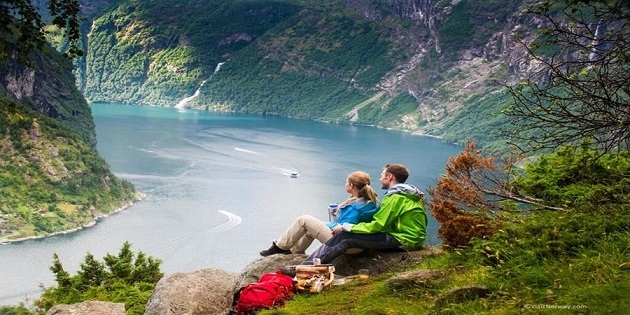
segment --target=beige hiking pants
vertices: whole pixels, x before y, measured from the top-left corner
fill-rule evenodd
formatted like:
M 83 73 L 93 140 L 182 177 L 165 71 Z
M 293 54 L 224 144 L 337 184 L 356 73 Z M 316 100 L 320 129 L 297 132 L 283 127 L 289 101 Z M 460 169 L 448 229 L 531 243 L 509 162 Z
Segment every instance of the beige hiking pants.
M 296 219 L 286 231 L 276 241 L 277 246 L 283 249 L 290 249 L 293 254 L 302 254 L 312 243 L 315 238 L 322 243 L 324 243 L 332 237 L 333 235 L 330 229 L 320 220 L 310 215 L 302 215 Z

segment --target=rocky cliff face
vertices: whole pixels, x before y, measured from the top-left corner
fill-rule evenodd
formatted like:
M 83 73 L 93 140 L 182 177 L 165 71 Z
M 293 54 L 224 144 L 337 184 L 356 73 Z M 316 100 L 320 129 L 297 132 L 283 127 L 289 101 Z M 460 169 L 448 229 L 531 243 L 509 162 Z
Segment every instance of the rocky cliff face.
M 438 37 L 438 31 L 439 27 L 443 22 L 445 17 L 451 12 L 451 6 L 437 6 L 437 1 L 433 0 L 386 0 L 385 2 L 393 11 L 395 13 L 401 17 L 416 22 L 418 22 L 427 27 L 432 38 L 436 44 L 436 51 L 440 52 Z
M 119 208 L 124 207 L 137 198 L 133 185 L 117 178 L 111 173 L 107 164 L 95 150 L 96 140 L 94 124 L 89 106 L 74 84 L 71 63 L 49 47 L 46 51 L 34 51 L 31 58 L 32 66 L 27 66 L 9 58 L 0 64 L 0 215 L 0 242 L 14 241 L 46 236 L 59 232 L 75 230 L 94 223 L 95 219 Z
M 4 91 L 5 96 L 26 105 L 41 114 L 58 120 L 81 135 L 84 141 L 91 146 L 96 146 L 95 128 L 91 111 L 85 99 L 77 89 L 72 71 L 72 63 L 55 52 L 49 47 L 47 52 L 37 51 L 33 53 L 33 63 L 32 67 L 10 60 L 5 63 L 0 63 L 0 92 Z
M 474 99 L 502 93 L 502 84 L 513 84 L 523 76 L 535 70 L 535 65 L 530 64 L 525 46 L 536 36 L 535 30 L 540 27 L 540 22 L 524 14 L 523 10 L 531 1 L 460 1 L 398 0 L 386 2 L 397 14 L 427 28 L 429 36 L 415 42 L 417 54 L 412 57 L 402 69 L 391 75 L 397 80 L 389 80 L 390 85 L 380 85 L 390 90 L 405 92 L 414 97 L 418 104 L 417 111 L 410 112 L 397 124 L 390 125 L 395 128 L 414 131 L 418 133 L 444 136 L 450 140 L 460 142 L 464 140 L 463 136 L 449 136 L 453 129 L 465 127 L 452 122 L 455 119 L 467 121 L 474 128 L 481 129 L 490 134 L 495 127 L 484 126 L 486 120 L 492 120 L 484 112 L 486 108 L 492 108 L 493 104 L 483 103 L 479 106 Z M 507 96 L 505 95 L 494 102 L 507 102 Z M 474 139 L 474 133 L 464 131 L 459 133 L 470 136 Z M 489 139 L 475 139 L 486 144 Z

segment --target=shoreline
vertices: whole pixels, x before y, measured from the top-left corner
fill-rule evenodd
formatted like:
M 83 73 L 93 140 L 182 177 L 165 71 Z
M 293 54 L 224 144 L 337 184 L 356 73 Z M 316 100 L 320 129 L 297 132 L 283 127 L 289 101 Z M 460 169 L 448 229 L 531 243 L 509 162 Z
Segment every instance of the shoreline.
M 6 245 L 33 240 L 46 238 L 61 235 L 65 235 L 73 233 L 95 226 L 100 219 L 106 218 L 112 215 L 122 211 L 130 207 L 134 204 L 146 198 L 146 194 L 140 192 L 136 192 L 134 199 L 106 214 L 104 214 L 94 217 L 93 220 L 81 226 L 66 230 L 55 232 L 49 234 L 36 236 L 31 236 L 14 239 L 0 239 L 0 245 Z
M 280 115 L 280 117 L 291 119 L 312 121 L 333 124 L 341 124 L 351 126 L 355 126 L 368 127 L 386 130 L 406 133 L 415 136 L 428 137 L 438 139 L 444 142 L 451 143 L 457 145 L 457 143 L 451 142 L 444 140 L 443 136 L 429 134 L 419 130 L 412 130 L 403 128 L 387 127 L 371 124 L 363 124 L 351 122 L 344 122 L 312 118 L 297 118 L 290 115 Z M 219 113 L 225 113 L 240 114 L 259 116 L 265 116 L 258 113 L 250 112 L 242 112 L 231 110 L 226 110 L 208 107 L 209 108 L 201 108 L 194 105 L 192 106 L 185 106 L 181 107 L 171 106 L 163 106 L 179 109 L 183 109 L 203 111 Z M 158 105 L 136 104 L 128 104 L 126 105 L 141 106 L 153 106 L 162 107 Z M 94 103 L 115 104 L 118 102 L 88 102 L 90 105 Z

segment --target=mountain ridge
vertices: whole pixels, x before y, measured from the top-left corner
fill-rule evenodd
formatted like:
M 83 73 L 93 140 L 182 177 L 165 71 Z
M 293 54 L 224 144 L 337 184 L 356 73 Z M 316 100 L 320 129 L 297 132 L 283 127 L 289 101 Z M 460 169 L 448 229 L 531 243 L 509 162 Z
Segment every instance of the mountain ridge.
M 471 139 L 483 145 L 500 147 L 505 140 L 488 136 L 496 125 L 507 125 L 507 118 L 496 115 L 510 100 L 508 93 L 500 93 L 502 82 L 516 82 L 521 75 L 531 70 L 525 49 L 517 40 L 526 42 L 535 36 L 537 22 L 520 12 L 529 1 L 490 1 L 468 0 L 455 1 L 403 0 L 375 2 L 355 1 L 213 1 L 207 2 L 183 1 L 172 7 L 167 2 L 156 0 L 150 2 L 118 1 L 110 10 L 94 18 L 89 30 L 85 73 L 79 73 L 82 91 L 90 101 L 173 106 L 199 89 L 199 94 L 186 105 L 197 109 L 271 115 L 374 126 L 442 137 L 447 141 L 462 142 Z M 472 105 L 493 116 L 481 122 L 465 111 Z M 484 102 L 484 95 L 493 95 L 493 103 Z M 218 63 L 224 63 L 220 71 L 213 73 Z

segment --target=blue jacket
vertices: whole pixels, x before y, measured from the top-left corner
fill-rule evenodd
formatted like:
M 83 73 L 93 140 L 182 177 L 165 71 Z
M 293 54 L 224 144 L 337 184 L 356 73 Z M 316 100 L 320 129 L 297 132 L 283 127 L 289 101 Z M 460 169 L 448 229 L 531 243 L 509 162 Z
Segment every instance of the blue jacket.
M 358 199 L 340 209 L 339 210 L 336 221 L 325 223 L 331 229 L 340 224 L 346 223 L 350 223 L 354 224 L 362 222 L 370 222 L 373 216 L 379 208 L 375 203 L 371 202 L 367 202 L 362 198 L 358 198 Z

